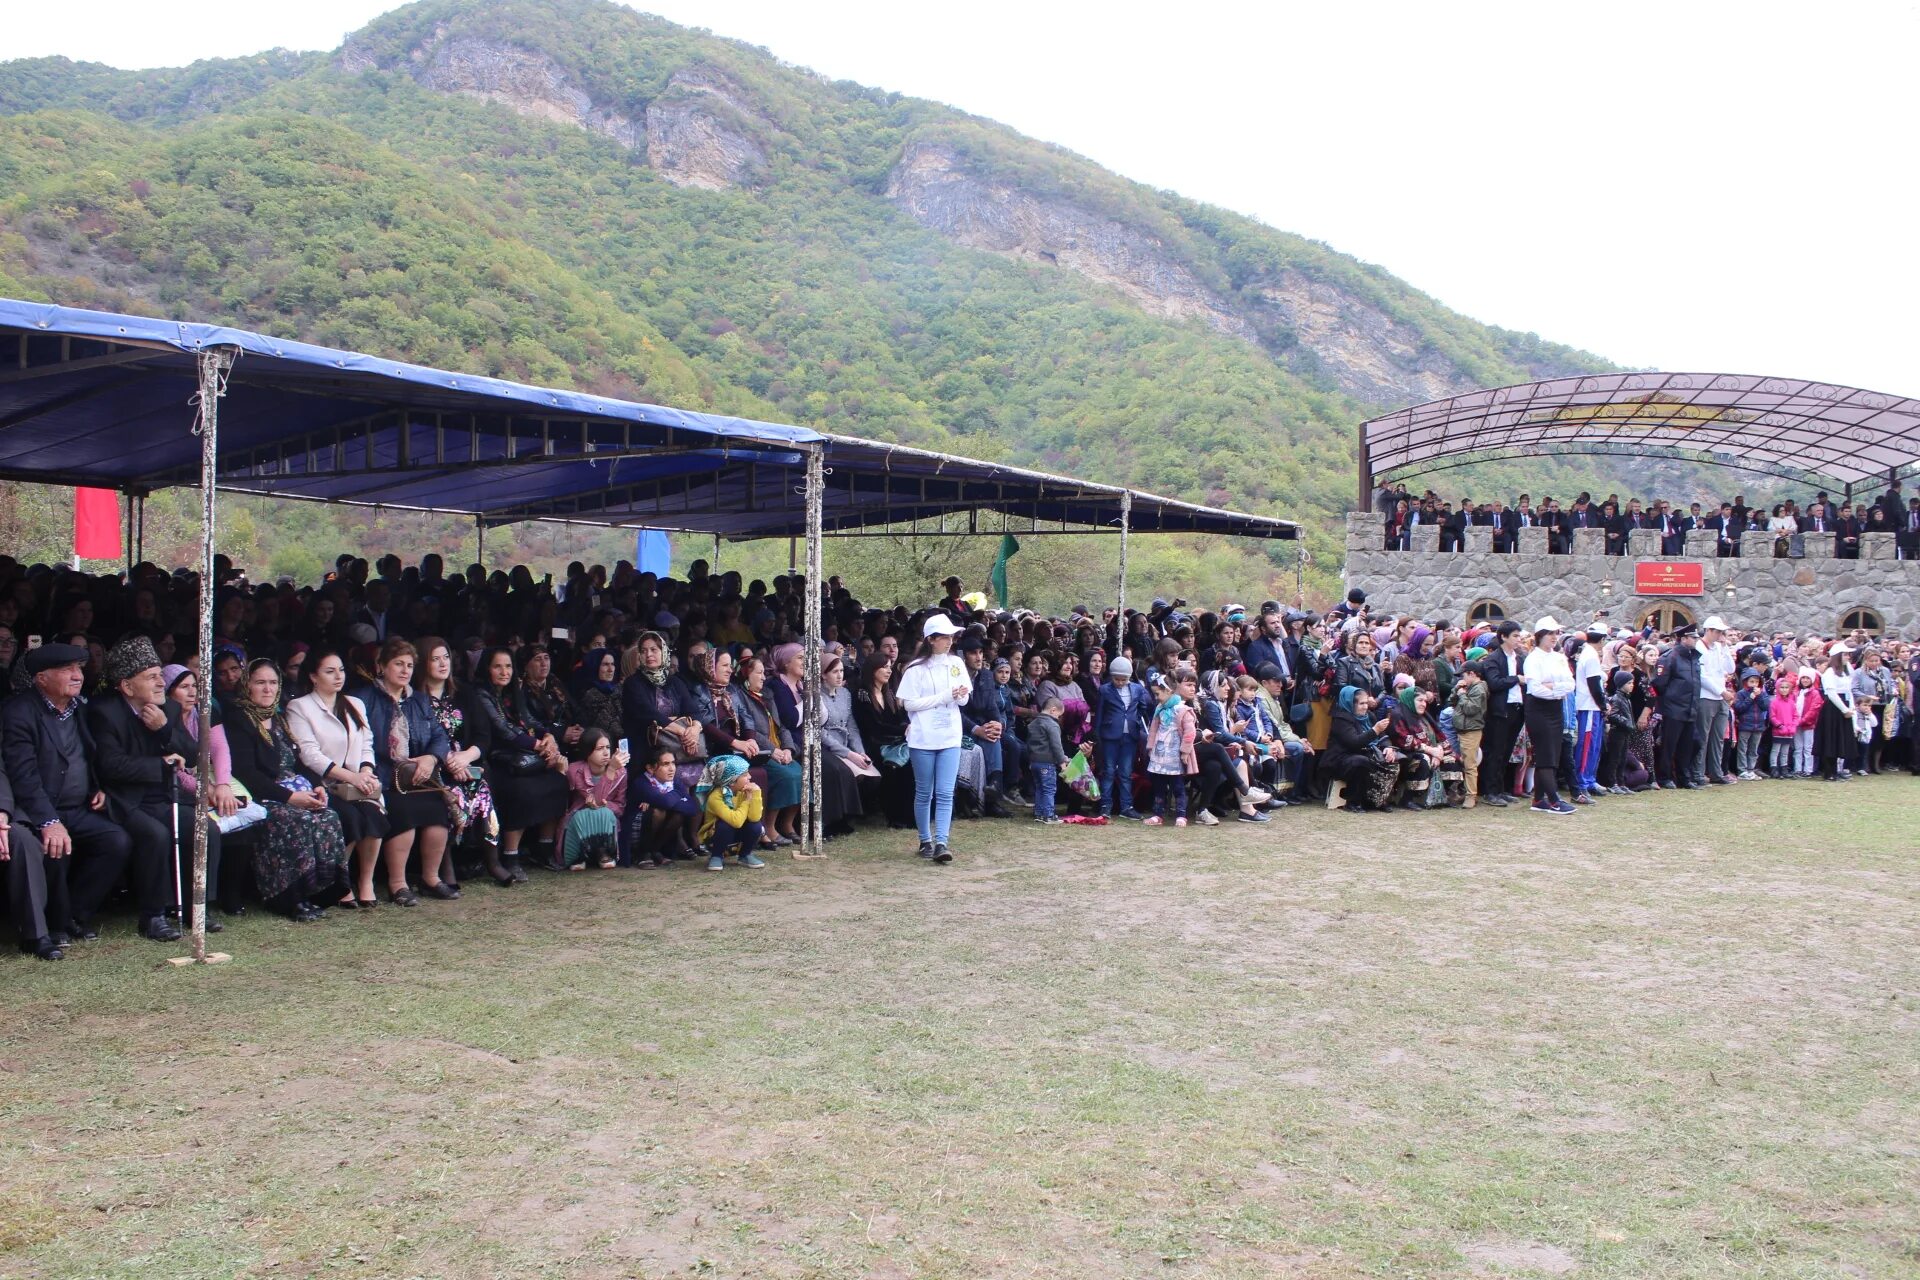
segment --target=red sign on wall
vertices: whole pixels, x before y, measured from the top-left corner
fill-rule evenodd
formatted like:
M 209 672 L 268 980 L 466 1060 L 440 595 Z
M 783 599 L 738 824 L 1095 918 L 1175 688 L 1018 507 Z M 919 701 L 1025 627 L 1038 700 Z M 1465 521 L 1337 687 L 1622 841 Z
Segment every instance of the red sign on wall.
M 1698 596 L 1704 594 L 1704 567 L 1701 563 L 1637 562 L 1635 568 L 1635 592 L 1641 595 Z

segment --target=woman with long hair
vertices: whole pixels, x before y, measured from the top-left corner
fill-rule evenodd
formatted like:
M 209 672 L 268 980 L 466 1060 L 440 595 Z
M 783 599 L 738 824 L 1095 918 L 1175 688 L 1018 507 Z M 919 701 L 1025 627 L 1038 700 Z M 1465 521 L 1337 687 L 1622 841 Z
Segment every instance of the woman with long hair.
M 304 771 L 327 791 L 329 808 L 337 815 L 346 841 L 352 847 L 355 884 L 354 906 L 367 911 L 377 904 L 372 881 L 380 847 L 389 830 L 366 711 L 358 699 L 345 693 L 347 669 L 344 657 L 337 649 L 321 648 L 312 653 L 311 692 L 289 703 L 286 713 L 287 728 Z
M 1813 749 L 1823 781 L 1842 781 L 1852 776 L 1848 763 L 1854 756 L 1858 743 L 1854 724 L 1855 712 L 1851 650 L 1843 644 L 1835 646 L 1821 664 L 1819 685 L 1822 700 L 1814 732 Z
M 767 688 L 767 665 L 758 657 L 743 658 L 738 665 L 738 686 L 744 697 L 743 726 L 759 748 L 755 763 L 764 769 L 767 780 L 764 802 L 766 847 L 785 847 L 799 842 L 797 823 L 800 806 L 803 770 L 797 749 L 800 745 L 790 728 L 784 723 Z
M 521 700 L 511 651 L 497 645 L 482 652 L 479 667 L 479 709 L 487 720 L 490 746 L 486 769 L 501 825 L 500 861 L 506 876 L 503 883 L 524 883 L 527 878 L 520 856 L 523 839 L 530 830 L 537 840 L 550 841 L 569 798 L 564 773 L 566 762 L 549 727 L 530 716 Z
M 862 686 L 853 696 L 855 720 L 864 743 L 880 773 L 879 788 L 882 810 L 891 829 L 906 829 L 914 826 L 914 787 L 910 753 L 907 743 L 910 719 L 894 692 L 896 666 L 878 650 L 862 671 Z
M 435 722 L 451 744 L 443 763 L 446 787 L 453 802 L 449 809 L 451 827 L 448 842 L 449 853 L 441 868 L 441 881 L 458 889 L 454 879 L 454 851 L 479 845 L 488 871 L 494 878 L 510 877 L 498 861 L 498 825 L 491 792 L 483 774 L 489 741 L 486 718 L 479 710 L 473 689 L 455 678 L 453 652 L 447 641 L 438 636 L 421 636 L 418 642 L 420 661 L 415 684 Z
M 323 787 L 305 772 L 284 713 L 279 708 L 280 674 L 272 661 L 261 657 L 248 664 L 240 697 L 228 705 L 228 714 L 235 731 L 228 738 L 234 775 L 268 814 L 265 823 L 259 824 L 251 848 L 255 887 L 269 908 L 302 922 L 324 919 L 326 904 L 353 905 L 347 846 L 340 816 Z
M 920 839 L 919 856 L 938 863 L 952 862 L 949 839 L 963 728 L 960 708 L 972 695 L 972 682 L 964 664 L 951 651 L 957 628 L 944 614 L 934 614 L 925 621 L 922 641 L 902 671 L 896 693 L 909 718 L 908 742 L 915 783 L 914 811 Z

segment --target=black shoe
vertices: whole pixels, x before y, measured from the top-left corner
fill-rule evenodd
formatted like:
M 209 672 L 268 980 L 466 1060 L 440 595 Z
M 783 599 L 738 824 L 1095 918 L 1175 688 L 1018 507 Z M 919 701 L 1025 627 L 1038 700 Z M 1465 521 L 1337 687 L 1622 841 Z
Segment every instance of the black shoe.
M 219 906 L 220 911 L 227 916 L 238 917 L 246 914 L 247 907 L 242 902 L 229 905 L 223 901 Z
M 917 851 L 917 856 L 930 860 L 935 857 L 936 847 L 932 840 L 920 841 Z
M 461 896 L 458 889 L 444 882 L 440 882 L 435 884 L 423 886 L 422 892 L 428 896 L 441 900 L 456 900 Z
M 224 924 L 209 912 L 205 916 L 205 932 L 211 934 L 224 932 Z
M 1492 795 L 1482 798 L 1481 803 L 1494 807 L 1508 807 L 1511 802 L 1508 798 L 1503 795 Z
M 182 937 L 181 931 L 163 915 L 151 917 L 140 925 L 140 934 L 149 940 L 165 942 L 176 942 Z
M 401 907 L 410 908 L 418 905 L 418 898 L 409 887 L 403 885 L 397 889 L 389 888 L 389 898 L 392 903 Z
M 90 924 L 73 921 L 69 925 L 66 931 L 67 935 L 76 941 L 97 941 L 100 935 L 97 928 Z
M 1671 780 L 1662 780 L 1655 785 L 1661 789 L 1677 789 L 1678 784 Z
M 22 940 L 19 945 L 23 953 L 30 954 L 43 961 L 56 961 L 64 959 L 64 949 L 49 935 L 30 941 Z
M 953 856 L 947 845 L 943 843 L 938 843 L 933 846 L 932 860 L 941 865 L 953 862 Z
M 1729 778 L 1722 776 L 1720 777 L 1713 777 L 1708 780 L 1711 785 L 1728 785 L 1732 782 Z

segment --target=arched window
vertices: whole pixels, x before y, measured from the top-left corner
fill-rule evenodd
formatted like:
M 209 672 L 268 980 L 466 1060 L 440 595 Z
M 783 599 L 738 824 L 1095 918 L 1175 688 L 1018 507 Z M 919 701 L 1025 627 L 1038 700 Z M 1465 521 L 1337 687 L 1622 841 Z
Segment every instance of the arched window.
M 1503 621 L 1506 616 L 1503 606 L 1499 602 L 1489 599 L 1481 599 L 1471 605 L 1467 613 L 1467 620 L 1471 623 L 1486 623 Z
M 1636 620 L 1636 628 L 1643 628 L 1651 624 L 1655 634 L 1669 634 L 1680 626 L 1694 623 L 1696 620 L 1690 610 L 1684 606 L 1668 601 L 1659 601 L 1644 609 Z
M 1839 631 L 1842 635 L 1857 630 L 1862 630 L 1871 635 L 1880 635 L 1884 628 L 1883 618 L 1874 610 L 1864 607 L 1857 607 L 1846 610 L 1840 618 Z

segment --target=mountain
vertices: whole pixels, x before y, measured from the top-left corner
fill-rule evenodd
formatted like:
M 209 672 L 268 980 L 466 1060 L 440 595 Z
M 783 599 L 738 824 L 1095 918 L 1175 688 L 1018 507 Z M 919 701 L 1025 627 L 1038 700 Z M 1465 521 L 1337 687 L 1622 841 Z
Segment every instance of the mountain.
M 1250 219 L 1128 181 L 1076 155 L 943 105 L 823 78 L 758 49 L 595 0 L 423 0 L 378 18 L 331 54 L 272 53 L 135 73 L 54 58 L 0 63 L 0 293 L 223 322 L 457 368 L 779 420 L 1028 464 L 1302 520 L 1320 565 L 1338 564 L 1338 515 L 1352 498 L 1355 424 L 1384 409 L 1481 386 L 1610 367 L 1593 355 L 1467 320 L 1378 268 Z M 1292 550 L 1275 546 L 1261 573 L 1291 579 Z

